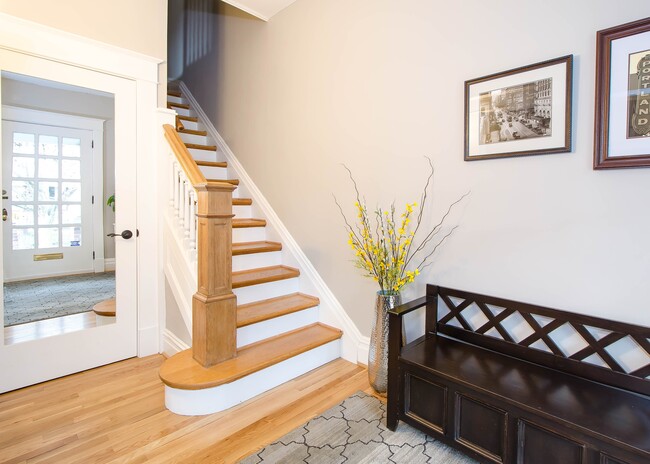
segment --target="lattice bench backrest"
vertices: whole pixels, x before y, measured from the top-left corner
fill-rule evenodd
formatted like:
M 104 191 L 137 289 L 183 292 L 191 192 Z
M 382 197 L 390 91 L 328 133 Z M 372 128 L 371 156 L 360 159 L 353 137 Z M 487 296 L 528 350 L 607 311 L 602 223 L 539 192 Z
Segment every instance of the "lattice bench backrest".
M 429 285 L 427 289 L 427 298 L 434 298 L 437 315 L 436 332 L 512 356 L 596 381 L 644 394 L 650 396 L 650 328 L 523 303 L 464 291 Z

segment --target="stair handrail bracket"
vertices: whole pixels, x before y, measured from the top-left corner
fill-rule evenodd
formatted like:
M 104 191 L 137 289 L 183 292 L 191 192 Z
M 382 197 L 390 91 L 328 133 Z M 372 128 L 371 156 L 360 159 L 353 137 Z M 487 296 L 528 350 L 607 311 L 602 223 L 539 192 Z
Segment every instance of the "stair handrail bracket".
M 207 181 L 172 124 L 165 124 L 162 129 L 171 149 L 169 158 L 170 168 L 170 182 L 169 187 L 171 214 L 181 237 L 186 257 L 197 268 L 197 289 L 192 299 L 192 355 L 194 360 L 205 368 L 236 356 L 236 298 L 232 289 L 232 193 L 236 186 L 223 182 Z

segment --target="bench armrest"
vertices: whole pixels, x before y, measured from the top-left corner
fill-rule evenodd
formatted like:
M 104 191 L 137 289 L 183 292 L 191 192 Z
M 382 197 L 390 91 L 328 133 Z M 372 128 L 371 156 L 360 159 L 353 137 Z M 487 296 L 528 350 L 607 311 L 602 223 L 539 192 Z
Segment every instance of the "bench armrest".
M 398 306 L 391 310 L 388 310 L 388 313 L 394 315 L 398 316 L 402 316 L 422 307 L 426 305 L 428 301 L 428 297 L 424 296 Z

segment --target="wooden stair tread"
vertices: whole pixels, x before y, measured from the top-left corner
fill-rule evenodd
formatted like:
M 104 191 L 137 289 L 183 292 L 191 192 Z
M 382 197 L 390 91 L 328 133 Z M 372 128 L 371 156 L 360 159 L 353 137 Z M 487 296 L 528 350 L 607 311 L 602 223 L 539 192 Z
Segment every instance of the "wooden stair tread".
M 198 117 L 186 116 L 180 115 L 175 116 L 179 119 L 192 122 L 198 122 Z
M 186 350 L 173 356 L 165 361 L 160 369 L 160 378 L 167 385 L 175 389 L 196 390 L 210 388 L 229 383 L 335 340 L 339 339 L 343 333 L 339 330 L 322 324 L 315 324 L 246 346 L 238 350 L 236 357 L 208 368 L 203 367 L 193 360 L 191 350 Z
M 266 225 L 266 221 L 262 219 L 249 218 L 241 219 L 234 218 L 232 221 L 232 227 L 235 228 L 263 227 L 267 226 Z
M 199 130 L 185 129 L 185 128 L 178 131 L 181 134 L 186 134 L 202 136 L 207 136 L 207 131 L 203 130 Z
M 227 168 L 227 162 L 223 162 L 209 161 L 196 160 L 196 164 L 200 166 L 218 167 L 223 168 Z
M 232 287 L 233 289 L 288 279 L 298 277 L 300 274 L 299 270 L 288 266 L 280 265 L 233 272 L 232 275 Z
M 180 90 L 172 89 L 168 89 L 167 94 L 167 95 L 181 98 L 182 96 L 182 94 Z
M 232 202 L 233 206 L 247 206 L 252 205 L 252 199 L 248 198 L 232 198 Z
M 217 147 L 214 145 L 206 145 L 190 143 L 185 143 L 186 147 L 189 149 L 194 149 L 210 151 L 217 151 Z
M 103 316 L 111 317 L 116 315 L 116 298 L 112 298 L 98 303 L 93 306 L 93 311 L 96 315 Z
M 186 109 L 190 109 L 190 108 L 189 104 L 177 103 L 173 102 L 169 102 L 168 101 L 167 106 L 169 109 L 177 108 Z
M 282 247 L 282 243 L 267 241 L 260 241 L 256 242 L 241 242 L 232 244 L 232 256 L 268 252 L 281 251 Z
M 242 327 L 259 322 L 281 316 L 313 307 L 318 306 L 320 302 L 318 298 L 300 293 L 291 294 L 238 306 L 237 311 L 237 327 Z
M 228 183 L 234 185 L 239 185 L 239 179 L 207 179 L 208 181 L 213 182 L 219 182 Z

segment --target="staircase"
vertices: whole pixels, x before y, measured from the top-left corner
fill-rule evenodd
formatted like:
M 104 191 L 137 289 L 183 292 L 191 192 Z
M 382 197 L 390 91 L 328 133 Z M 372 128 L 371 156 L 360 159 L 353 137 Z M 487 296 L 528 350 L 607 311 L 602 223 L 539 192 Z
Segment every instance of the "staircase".
M 300 270 L 283 264 L 282 243 L 267 240 L 267 224 L 264 218 L 254 217 L 255 206 L 250 198 L 246 197 L 245 189 L 220 155 L 216 145 L 210 141 L 204 127 L 178 89 L 171 88 L 168 93 L 168 108 L 176 111 L 176 130 L 193 161 L 207 181 L 235 187 L 232 193 L 232 263 L 231 286 L 236 298 L 236 355 L 211 366 L 198 362 L 191 348 L 168 358 L 160 369 L 160 376 L 165 385 L 166 406 L 173 412 L 186 415 L 208 414 L 226 409 L 303 374 L 340 356 L 341 331 L 319 322 L 319 298 L 300 292 Z M 174 225 L 178 246 L 195 246 L 194 251 L 184 254 L 189 257 L 188 268 L 196 272 L 196 256 L 203 251 L 195 245 L 198 241 L 195 207 L 196 191 L 185 195 L 173 192 L 185 206 L 189 197 L 190 213 L 181 214 L 181 223 L 185 222 L 184 232 Z M 191 281 L 196 292 L 197 275 L 178 275 L 183 266 L 166 265 L 164 269 L 171 286 L 173 282 Z M 191 324 L 195 324 L 188 309 L 189 301 L 178 301 L 184 320 L 192 333 Z M 182 291 L 174 292 L 177 300 Z M 177 189 L 176 183 L 170 190 Z

